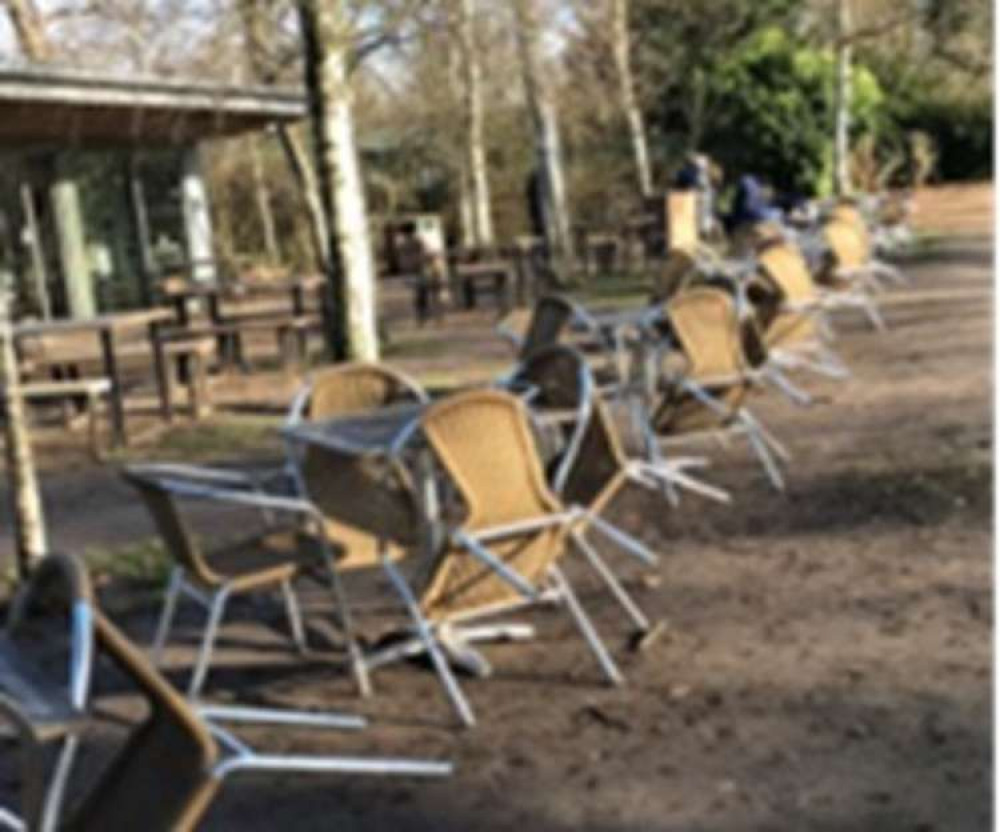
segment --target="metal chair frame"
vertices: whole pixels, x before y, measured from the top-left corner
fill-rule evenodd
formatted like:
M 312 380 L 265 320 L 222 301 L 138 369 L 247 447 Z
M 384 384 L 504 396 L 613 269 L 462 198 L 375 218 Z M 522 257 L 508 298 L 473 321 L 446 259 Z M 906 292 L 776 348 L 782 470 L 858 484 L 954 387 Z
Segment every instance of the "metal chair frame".
M 314 538 L 324 563 L 328 588 L 331 592 L 348 652 L 351 668 L 360 692 L 366 696 L 370 688 L 355 635 L 347 598 L 335 562 L 332 544 L 324 531 L 323 516 L 313 504 L 305 499 L 264 494 L 256 481 L 236 472 L 192 466 L 166 464 L 135 466 L 128 470 L 134 476 L 155 478 L 160 486 L 176 497 L 205 500 L 259 509 L 266 523 L 273 523 L 275 515 L 289 515 L 314 528 Z M 193 600 L 207 611 L 206 625 L 188 687 L 188 696 L 197 699 L 207 679 L 216 641 L 226 608 L 234 590 L 234 581 L 226 582 L 207 592 L 187 578 L 185 568 L 179 564 L 171 572 L 162 611 L 152 646 L 153 664 L 159 664 L 170 633 L 178 602 L 182 596 Z M 294 645 L 301 653 L 307 650 L 306 635 L 296 594 L 289 579 L 279 583 Z
M 11 678 L 12 689 L 0 691 L 0 713 L 12 722 L 21 740 L 25 775 L 21 814 L 0 805 L 0 823 L 16 830 L 52 832 L 58 828 L 67 786 L 80 744 L 80 729 L 71 729 L 51 740 L 59 743 L 55 764 L 46 786 L 44 767 L 40 758 L 42 746 L 48 742 L 37 735 L 32 719 L 22 708 L 44 707 L 38 694 L 29 683 L 21 684 Z M 94 655 L 94 612 L 89 583 L 78 562 L 64 555 L 50 555 L 39 564 L 28 583 L 16 596 L 8 613 L 7 632 L 13 635 L 24 620 L 42 582 L 51 576 L 67 585 L 68 595 L 67 604 L 70 622 L 70 651 L 66 697 L 69 708 L 82 719 L 89 706 Z
M 558 529 L 565 534 L 565 546 L 575 546 L 607 586 L 634 625 L 641 629 L 648 628 L 648 621 L 584 537 L 579 526 L 587 518 L 579 509 L 562 507 L 552 494 L 552 505 L 557 507 L 552 513 L 471 531 L 460 527 L 451 529 L 448 535 L 449 547 L 463 551 L 507 584 L 516 593 L 517 601 L 504 602 L 431 620 L 424 614 L 418 595 L 397 566 L 387 556 L 382 559 L 383 568 L 412 621 L 410 635 L 401 642 L 371 653 L 364 660 L 367 671 L 416 655 L 427 654 L 461 725 L 472 727 L 477 721 L 452 669 L 454 663 L 476 676 L 487 677 L 492 673 L 492 666 L 473 646 L 477 642 L 526 639 L 534 637 L 534 627 L 506 622 L 481 624 L 484 619 L 541 604 L 560 604 L 566 608 L 592 653 L 607 681 L 614 685 L 623 684 L 624 678 L 601 639 L 560 566 L 552 562 L 539 584 L 529 581 L 515 569 L 505 564 L 491 549 L 491 543 L 526 536 L 549 529 Z M 507 393 L 492 390 L 468 393 L 438 404 L 437 408 L 462 406 L 458 400 L 497 398 L 520 412 L 526 433 L 529 418 L 520 400 Z M 435 407 L 423 419 L 433 419 Z M 537 458 L 525 464 L 539 465 Z

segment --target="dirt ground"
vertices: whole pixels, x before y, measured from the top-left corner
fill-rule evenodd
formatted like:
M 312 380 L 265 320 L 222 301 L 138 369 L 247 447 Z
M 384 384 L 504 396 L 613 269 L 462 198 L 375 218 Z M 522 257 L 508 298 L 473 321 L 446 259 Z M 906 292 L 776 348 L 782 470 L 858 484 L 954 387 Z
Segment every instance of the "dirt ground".
M 992 186 L 939 189 L 920 196 L 918 226 L 933 237 L 904 265 L 914 284 L 892 290 L 883 305 L 890 332 L 878 335 L 852 315 L 839 318 L 837 348 L 854 372 L 846 383 L 802 379 L 819 402 L 801 409 L 772 394 L 754 408 L 794 454 L 786 495 L 773 492 L 744 445 L 713 449 L 709 478 L 734 493 L 732 508 L 687 499 L 673 511 L 650 493 L 626 493 L 613 509 L 618 519 L 663 555 L 658 571 L 644 573 L 615 558 L 645 611 L 663 622 L 663 635 L 643 652 L 632 651 L 627 621 L 584 569 L 573 569 L 583 601 L 629 677 L 623 689 L 608 688 L 565 614 L 555 609 L 526 616 L 540 631 L 534 643 L 487 648 L 496 675 L 462 683 L 482 723 L 472 731 L 458 730 L 435 679 L 425 668 L 403 665 L 377 672 L 373 700 L 356 699 L 337 655 L 318 652 L 309 662 L 295 661 L 285 649 L 279 617 L 270 606 L 237 606 L 236 619 L 256 618 L 272 625 L 233 623 L 208 689 L 211 697 L 351 710 L 370 716 L 373 728 L 359 735 L 251 733 L 261 747 L 431 756 L 455 760 L 456 775 L 441 781 L 269 777 L 228 782 L 205 828 L 252 830 L 541 830 L 749 832 L 753 830 L 985 830 L 991 827 L 992 437 Z M 144 566 L 135 546 L 153 533 L 140 507 L 116 479 L 115 463 L 145 456 L 217 459 L 274 456 L 273 427 L 296 381 L 276 375 L 232 382 L 221 395 L 241 408 L 225 407 L 210 424 L 159 434 L 101 468 L 57 437 L 39 448 L 54 548 L 88 553 L 105 567 L 114 558 Z M 392 359 L 435 383 L 450 379 L 476 355 L 474 375 L 489 377 L 508 357 L 483 316 L 466 316 L 449 324 L 456 346 L 443 346 L 444 334 L 400 325 Z M 151 637 L 156 585 L 115 577 L 102 582 L 102 595 L 115 619 L 143 644 Z M 170 675 L 181 684 L 193 655 L 190 639 L 169 656 Z M 109 727 L 93 740 L 98 758 L 121 737 Z M 309 597 L 310 627 L 322 629 L 322 597 Z M 120 692 L 111 699 L 112 712 L 134 713 L 132 698 Z M 12 785 L 9 759 L 0 768 L 0 792 Z M 186 636 L 193 636 L 196 616 L 182 617 Z M 9 534 L 0 543 L 9 559 Z

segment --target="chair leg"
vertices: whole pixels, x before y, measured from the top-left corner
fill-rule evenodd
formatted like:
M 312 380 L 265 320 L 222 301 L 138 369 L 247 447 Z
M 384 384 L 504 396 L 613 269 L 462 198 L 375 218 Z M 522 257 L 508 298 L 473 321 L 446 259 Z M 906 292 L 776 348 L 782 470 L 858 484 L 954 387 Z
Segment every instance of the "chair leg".
M 209 668 L 216 638 L 229 596 L 229 591 L 226 586 L 214 593 L 210 602 L 209 614 L 195 666 L 188 686 L 188 696 L 193 699 L 197 698 L 205 682 Z
M 56 832 L 60 825 L 61 810 L 64 799 L 66 787 L 79 744 L 79 736 L 70 736 L 64 742 L 59 752 L 58 757 L 45 798 L 41 823 L 40 832 Z
M 418 635 L 423 642 L 435 669 L 460 720 L 465 727 L 473 727 L 476 722 L 473 712 L 437 642 L 435 635 L 430 625 L 424 617 L 408 584 L 392 563 L 386 558 L 383 565 L 389 578 L 412 618 Z
M 774 459 L 770 449 L 760 434 L 759 426 L 751 419 L 747 418 L 747 414 L 743 413 L 741 419 L 748 441 L 761 462 L 774 488 L 781 493 L 785 490 L 785 482 L 778 466 Z
M 163 606 L 152 646 L 152 661 L 155 666 L 159 666 L 162 662 L 162 655 L 167 642 L 181 591 L 183 580 L 183 573 L 180 567 L 175 567 L 172 571 L 169 579 Z
M 372 691 L 365 661 L 354 632 L 353 620 L 346 593 L 344 589 L 340 574 L 330 551 L 324 542 L 324 553 L 329 581 L 329 586 L 339 615 L 341 627 L 343 631 L 351 667 L 361 697 L 369 697 Z
M 586 539 L 584 535 L 578 532 L 572 532 L 572 538 L 577 547 L 582 553 L 613 595 L 637 629 L 641 632 L 649 631 L 650 623 L 642 611 L 631 597 L 611 570 Z
M 290 580 L 286 580 L 281 582 L 281 587 L 287 616 L 294 644 L 299 653 L 303 654 L 307 653 L 308 649 L 300 606 Z
M 557 566 L 553 565 L 550 569 L 550 573 L 564 602 L 606 677 L 610 683 L 617 686 L 624 684 L 624 678 L 605 647 L 565 576 Z
M 615 526 L 596 514 L 590 513 L 588 517 L 590 523 L 624 551 L 636 557 L 648 566 L 656 566 L 658 562 L 658 556 L 636 538 Z

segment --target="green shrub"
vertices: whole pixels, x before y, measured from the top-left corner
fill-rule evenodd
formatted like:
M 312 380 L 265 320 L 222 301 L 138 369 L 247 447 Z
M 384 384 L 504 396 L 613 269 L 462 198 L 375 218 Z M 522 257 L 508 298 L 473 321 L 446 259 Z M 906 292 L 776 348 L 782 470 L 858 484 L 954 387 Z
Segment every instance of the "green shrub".
M 766 28 L 757 33 L 745 46 L 721 64 L 711 81 L 717 105 L 717 122 L 707 134 L 706 149 L 729 170 L 757 173 L 769 179 L 779 190 L 806 195 L 828 193 L 832 183 L 834 99 L 836 64 L 833 52 L 799 46 L 780 28 Z M 863 66 L 855 66 L 852 76 L 852 126 L 856 134 L 878 130 L 883 97 L 877 78 Z

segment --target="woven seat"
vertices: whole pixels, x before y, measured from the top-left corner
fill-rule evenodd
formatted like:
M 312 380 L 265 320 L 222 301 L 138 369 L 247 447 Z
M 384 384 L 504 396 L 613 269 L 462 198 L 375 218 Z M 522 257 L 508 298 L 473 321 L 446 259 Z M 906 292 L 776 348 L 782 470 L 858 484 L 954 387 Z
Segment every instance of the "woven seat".
M 478 673 L 489 673 L 489 665 L 471 647 L 469 641 L 503 637 L 505 628 L 471 628 L 471 620 L 546 599 L 566 604 L 609 681 L 617 683 L 622 679 L 558 565 L 570 547 L 582 539 L 574 526 L 578 513 L 566 509 L 547 484 L 535 447 L 526 412 L 518 398 L 500 391 L 475 391 L 458 395 L 432 405 L 422 418 L 422 432 L 465 507 L 464 518 L 455 526 L 433 560 L 422 585 L 411 585 L 387 558 L 382 565 L 411 615 L 417 635 L 366 660 L 371 668 L 418 652 L 428 653 L 462 723 L 474 725 L 474 716 L 450 669 L 448 658 L 472 663 Z
M 217 551 L 204 549 L 188 527 L 178 502 L 179 496 L 185 496 L 183 480 L 151 468 L 136 466 L 123 471 L 123 478 L 137 490 L 174 562 L 153 647 L 154 661 L 159 661 L 170 633 L 177 604 L 183 594 L 208 608 L 208 620 L 202 635 L 201 644 L 189 683 L 189 695 L 199 695 L 207 677 L 217 634 L 228 601 L 232 596 L 260 591 L 281 591 L 294 645 L 301 651 L 305 649 L 305 633 L 292 582 L 309 566 L 308 559 L 300 555 L 296 526 L 282 533 L 270 528 L 218 547 Z
M 341 570 L 377 566 L 382 547 L 387 546 L 391 557 L 398 559 L 423 539 L 423 516 L 412 485 L 404 468 L 397 461 L 374 460 L 314 445 L 293 450 L 297 478 L 303 493 L 319 508 L 325 518 L 327 535 L 339 549 L 338 566 Z M 418 384 L 403 374 L 385 365 L 366 363 L 352 363 L 333 367 L 316 374 L 297 397 L 288 421 L 291 425 L 301 421 L 322 421 L 374 412 L 407 401 L 425 402 L 428 396 Z
M 747 406 L 747 400 L 758 376 L 754 366 L 767 356 L 758 356 L 757 362 L 750 362 L 744 347 L 752 342 L 747 325 L 739 320 L 733 298 L 725 291 L 710 287 L 695 287 L 671 300 L 667 305 L 667 316 L 676 346 L 684 357 L 687 366 L 680 374 L 666 379 L 659 400 L 652 409 L 650 423 L 654 432 L 661 437 L 674 439 L 693 434 L 720 431 L 737 431 L 746 434 L 776 488 L 783 489 L 784 482 L 773 455 L 787 459 L 787 452 L 763 427 Z
M 147 832 L 190 832 L 196 829 L 215 799 L 226 777 L 236 772 L 291 774 L 442 776 L 452 773 L 450 763 L 404 759 L 260 753 L 224 727 L 227 721 L 289 726 L 299 716 L 301 725 L 355 730 L 366 726 L 363 718 L 313 713 L 303 717 L 293 712 L 255 708 L 196 706 L 186 701 L 107 618 L 97 611 L 95 618 L 97 645 L 138 692 L 147 705 L 147 712 L 61 828 L 74 832 L 143 829 Z

